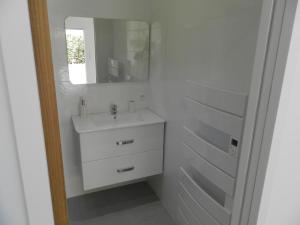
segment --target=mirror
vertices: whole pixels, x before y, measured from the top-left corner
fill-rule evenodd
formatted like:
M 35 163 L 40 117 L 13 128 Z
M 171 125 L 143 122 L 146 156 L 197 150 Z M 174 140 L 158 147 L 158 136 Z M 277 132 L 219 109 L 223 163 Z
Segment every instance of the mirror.
M 147 22 L 122 20 L 116 19 L 87 18 L 81 17 L 68 17 L 65 21 L 65 28 L 67 48 L 67 55 L 70 83 L 75 84 L 113 83 L 126 82 L 136 82 L 148 80 L 149 60 L 149 52 L 150 26 Z

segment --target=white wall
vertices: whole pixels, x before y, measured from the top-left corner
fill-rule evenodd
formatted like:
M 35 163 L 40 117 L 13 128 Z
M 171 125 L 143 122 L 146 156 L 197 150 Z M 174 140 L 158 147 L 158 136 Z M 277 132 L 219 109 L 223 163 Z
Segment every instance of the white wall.
M 13 128 L 10 108 L 8 98 L 7 88 L 6 83 L 2 61 L 2 52 L 0 47 L 0 106 L 0 141 L 1 145 L 0 170 L 0 176 L 2 181 L 0 187 L 0 224 L 5 225 L 17 224 L 22 225 L 28 225 L 28 221 L 23 190 L 16 145 Z
M 178 168 L 182 163 L 181 151 L 182 141 L 182 127 L 185 116 L 184 105 L 185 80 L 193 80 L 207 85 L 237 92 L 249 93 L 251 79 L 261 6 L 261 0 L 253 0 L 249 1 L 241 0 L 204 0 L 200 1 L 190 0 L 153 0 L 153 13 L 152 44 L 150 86 L 151 108 L 167 120 L 165 150 L 165 168 L 163 177 L 152 180 L 152 184 L 160 195 L 163 203 L 174 218 L 176 218 L 176 189 Z
M 145 107 L 145 100 L 139 101 L 139 96 L 144 95 L 148 85 L 145 83 L 132 84 L 94 85 L 83 85 L 75 86 L 70 83 L 68 77 L 66 54 L 66 48 L 64 26 L 64 21 L 67 16 L 80 16 L 87 17 L 110 18 L 133 19 L 150 21 L 150 6 L 147 0 L 52 0 L 48 0 L 49 17 L 53 55 L 59 114 L 65 177 L 67 197 L 71 197 L 83 194 L 82 180 L 80 164 L 78 140 L 74 133 L 71 121 L 71 115 L 78 114 L 78 105 L 80 96 L 84 95 L 88 98 L 89 112 L 105 112 L 109 110 L 109 104 L 112 102 L 116 103 L 121 111 L 127 109 L 128 101 L 132 99 L 137 101 L 138 107 Z
M 299 134 L 300 124 L 300 107 L 299 103 L 300 95 L 300 90 L 299 88 L 300 80 L 300 9 L 299 4 L 298 5 L 291 43 L 280 100 L 271 148 L 270 155 L 262 197 L 257 225 L 267 225 L 265 224 L 280 225 L 284 224 L 291 225 L 296 225 L 300 224 L 300 216 L 299 212 L 300 206 L 300 175 L 299 177 L 300 165 L 299 161 L 300 157 L 300 138 Z
M 7 225 L 15 224 L 22 225 L 54 225 L 53 218 L 48 173 L 40 109 L 36 76 L 30 27 L 27 0 L 2 0 L 0 4 L 0 125 L 0 141 L 1 145 L 0 150 L 0 177 L 1 181 L 0 188 L 0 224 Z

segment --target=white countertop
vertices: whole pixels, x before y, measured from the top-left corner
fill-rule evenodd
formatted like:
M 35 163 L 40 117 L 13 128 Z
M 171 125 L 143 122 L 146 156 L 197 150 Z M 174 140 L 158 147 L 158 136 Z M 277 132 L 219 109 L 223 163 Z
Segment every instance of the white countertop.
M 88 114 L 84 119 L 79 116 L 72 116 L 72 120 L 74 125 L 74 127 L 77 133 L 84 133 L 102 131 L 104 130 L 115 129 L 131 127 L 147 125 L 160 123 L 164 123 L 166 121 L 148 109 L 140 110 L 133 113 L 125 112 L 121 112 L 117 114 L 117 119 L 114 119 L 113 116 L 108 113 Z

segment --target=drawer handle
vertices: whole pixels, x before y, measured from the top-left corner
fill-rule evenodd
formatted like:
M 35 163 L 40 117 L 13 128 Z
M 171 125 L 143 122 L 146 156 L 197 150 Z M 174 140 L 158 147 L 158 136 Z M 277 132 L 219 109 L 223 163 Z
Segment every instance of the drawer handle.
M 129 168 L 117 169 L 117 171 L 118 173 L 122 173 L 132 171 L 136 168 L 134 167 L 127 167 Z
M 133 144 L 134 142 L 134 141 L 132 138 L 131 140 L 127 140 L 119 141 L 116 142 L 117 146 L 128 145 L 129 144 Z

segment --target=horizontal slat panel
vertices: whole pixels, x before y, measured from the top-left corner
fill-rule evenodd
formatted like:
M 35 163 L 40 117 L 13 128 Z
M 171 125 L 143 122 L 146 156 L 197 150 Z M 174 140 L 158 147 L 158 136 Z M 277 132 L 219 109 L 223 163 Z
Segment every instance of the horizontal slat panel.
M 183 168 L 180 168 L 180 182 L 199 204 L 202 206 L 222 224 L 224 225 L 228 225 L 230 224 L 231 214 L 229 211 L 217 202 L 211 197 L 201 188 L 199 187 L 187 173 Z
M 189 98 L 185 98 L 185 102 L 187 107 L 187 120 L 192 119 L 190 118 L 195 118 L 209 125 L 230 135 L 239 140 L 242 133 L 243 127 L 243 119 L 237 116 L 220 111 L 202 104 L 193 100 Z
M 220 225 L 203 207 L 199 205 L 181 184 L 180 183 L 179 192 L 179 204 L 182 205 L 186 206 L 196 218 L 202 222 L 198 224 L 209 225 Z
M 206 124 L 199 120 L 191 117 L 191 118 L 185 120 L 184 128 L 185 127 L 187 128 L 203 139 L 207 142 L 208 142 L 217 148 L 223 151 L 228 153 L 230 148 L 229 147 L 231 143 L 233 137 L 229 134 L 219 130 L 213 127 L 208 124 Z
M 195 216 L 192 214 L 192 210 L 187 207 L 181 195 L 178 195 L 179 201 L 178 209 L 179 215 L 179 220 L 180 220 L 184 223 L 191 225 L 197 225 L 202 224 L 200 220 Z
M 183 145 L 185 161 L 185 167 L 190 166 L 194 167 L 198 172 L 229 195 L 233 196 L 235 184 L 235 180 L 231 177 L 204 159 L 199 155 L 193 151 L 190 147 L 184 144 Z
M 179 225 L 192 225 L 188 223 L 187 219 L 183 214 L 181 210 L 182 209 L 178 209 L 178 217 Z
M 242 117 L 244 116 L 248 98 L 246 94 L 233 92 L 220 89 L 214 88 L 209 87 L 193 81 L 187 81 L 186 92 L 186 96 L 191 98 L 202 103 L 221 110 L 237 115 Z
M 192 131 L 189 129 L 185 127 L 184 130 L 184 143 L 191 147 L 192 149 L 198 153 L 204 158 L 233 177 L 237 176 L 236 175 L 237 167 L 237 158 L 231 156 L 227 153 L 219 149 L 206 141 L 197 135 Z

